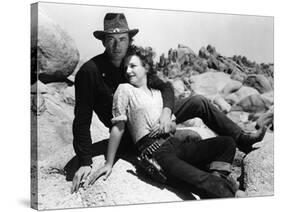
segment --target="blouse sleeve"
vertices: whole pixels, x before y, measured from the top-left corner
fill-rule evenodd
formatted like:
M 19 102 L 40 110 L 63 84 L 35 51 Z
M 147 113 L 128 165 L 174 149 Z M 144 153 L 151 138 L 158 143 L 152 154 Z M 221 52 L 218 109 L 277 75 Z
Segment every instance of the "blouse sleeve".
M 125 85 L 124 84 L 120 84 L 117 89 L 114 95 L 113 100 L 112 113 L 113 117 L 111 120 L 111 121 L 113 125 L 117 123 L 118 122 L 122 121 L 126 122 L 128 118 L 127 119 L 127 114 L 128 104 L 129 100 L 127 90 Z

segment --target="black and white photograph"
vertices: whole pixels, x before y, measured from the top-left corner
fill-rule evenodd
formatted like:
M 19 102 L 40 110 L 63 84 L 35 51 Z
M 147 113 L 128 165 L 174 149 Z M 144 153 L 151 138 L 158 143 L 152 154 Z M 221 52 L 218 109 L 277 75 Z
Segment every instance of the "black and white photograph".
M 170 10 L 129 7 L 47 2 L 31 3 L 30 74 L 31 159 L 31 207 L 38 210 L 79 208 L 191 201 L 233 198 L 265 197 L 274 195 L 274 22 L 273 16 Z

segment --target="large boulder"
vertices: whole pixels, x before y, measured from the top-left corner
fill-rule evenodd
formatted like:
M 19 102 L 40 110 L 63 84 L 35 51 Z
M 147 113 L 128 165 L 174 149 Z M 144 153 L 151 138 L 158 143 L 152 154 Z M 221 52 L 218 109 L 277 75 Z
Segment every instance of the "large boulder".
M 196 199 L 188 190 L 177 186 L 173 187 L 157 183 L 143 173 L 138 171 L 134 165 L 134 160 L 118 159 L 114 166 L 111 174 L 105 182 L 102 177 L 95 182 L 95 184 L 85 190 L 80 188 L 79 192 L 84 204 L 89 207 L 92 206 L 118 205 L 127 204 L 134 204 L 179 201 L 192 199 Z M 178 129 L 181 131 L 185 131 L 185 135 L 199 136 L 204 139 L 216 136 L 211 131 L 200 127 L 186 127 Z M 93 158 L 94 169 L 96 170 L 102 166 L 105 161 L 104 156 L 97 156 Z
M 236 80 L 234 80 L 230 81 L 228 84 L 227 83 L 224 87 L 220 92 L 223 97 L 224 95 L 224 97 L 239 90 L 242 86 L 242 83 L 241 82 Z
M 256 88 L 260 93 L 265 93 L 271 91 L 273 89 L 270 82 L 264 75 L 259 74 L 257 75 L 249 75 L 244 82 L 245 85 Z
M 263 126 L 270 126 L 271 124 L 271 129 L 273 129 L 274 115 L 274 107 L 272 106 L 269 110 L 264 113 L 260 114 L 259 115 L 256 122 L 256 129 L 258 129 Z
M 244 178 L 245 188 L 248 196 L 265 196 L 274 194 L 274 156 L 274 140 L 273 133 L 268 132 L 262 142 L 256 145 L 261 148 L 252 152 L 247 155 L 244 160 Z
M 232 68 L 231 79 L 239 81 L 243 83 L 244 81 L 247 77 L 247 75 L 239 70 L 237 67 L 232 66 Z
M 231 106 L 222 96 L 218 95 L 213 99 L 213 103 L 224 113 L 226 113 L 230 112 L 231 108 Z
M 227 94 L 229 95 L 224 96 L 224 98 L 228 103 L 232 105 L 240 101 L 246 97 L 251 95 L 255 95 L 260 93 L 254 88 L 246 86 L 243 86 L 235 92 L 233 93 Z
M 229 75 L 221 72 L 210 71 L 199 75 L 195 75 L 190 77 L 190 82 L 192 90 L 196 93 L 204 96 L 212 100 L 213 100 L 217 95 L 231 80 Z
M 38 161 L 45 160 L 53 156 L 59 149 L 63 148 L 67 145 L 72 143 L 73 139 L 72 130 L 72 124 L 74 117 L 74 90 L 73 86 L 69 87 L 66 83 L 51 83 L 46 86 L 47 93 L 41 94 L 33 94 L 31 98 L 33 100 L 31 105 L 32 115 L 36 121 L 33 127 L 38 129 L 37 132 L 37 138 L 33 142 L 38 150 Z M 93 112 L 92 124 L 91 129 L 93 142 L 99 141 L 103 139 L 108 137 L 108 130 L 99 120 L 96 114 Z
M 192 49 L 187 46 L 185 46 L 181 44 L 178 45 L 177 54 L 177 60 L 180 65 L 183 65 L 184 63 L 188 63 L 190 59 L 189 57 L 190 53 L 191 55 L 195 55 L 195 54 L 192 50 Z
M 79 60 L 79 54 L 78 50 L 74 41 L 61 27 L 48 17 L 39 10 L 38 17 L 38 29 L 32 28 L 32 52 L 36 52 L 32 56 L 33 60 L 37 61 L 37 70 L 33 70 L 33 72 L 37 72 L 39 74 L 39 78 L 43 83 L 60 81 L 64 81 L 68 76 L 72 74 Z M 37 56 L 37 60 L 33 58 Z M 36 34 L 36 30 L 38 30 Z
M 244 98 L 234 105 L 232 106 L 231 110 L 234 111 L 242 111 L 254 113 L 263 112 L 267 111 L 271 106 L 273 104 L 268 99 L 264 98 L 259 94 L 252 94 L 254 95 L 250 95 Z

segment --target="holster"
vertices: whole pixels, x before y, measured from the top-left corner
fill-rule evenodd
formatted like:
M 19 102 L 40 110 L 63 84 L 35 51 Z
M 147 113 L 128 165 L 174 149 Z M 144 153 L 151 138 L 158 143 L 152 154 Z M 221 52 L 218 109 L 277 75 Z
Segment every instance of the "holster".
M 164 183 L 167 181 L 167 177 L 166 177 L 164 172 L 160 165 L 158 163 L 153 156 L 153 153 L 168 139 L 156 139 L 152 144 L 145 148 L 143 150 L 138 158 L 138 164 L 140 167 L 140 168 L 144 170 L 146 174 L 147 174 L 153 179 L 158 182 L 163 183 Z

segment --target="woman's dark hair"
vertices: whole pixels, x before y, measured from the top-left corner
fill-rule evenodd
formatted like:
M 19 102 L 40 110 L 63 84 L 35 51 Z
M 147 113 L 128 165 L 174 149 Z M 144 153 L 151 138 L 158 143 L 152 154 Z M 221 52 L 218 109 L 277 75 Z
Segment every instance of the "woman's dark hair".
M 153 78 L 157 74 L 154 63 L 153 58 L 154 60 L 155 53 L 151 47 L 147 47 L 145 48 L 133 45 L 130 45 L 129 47 L 125 58 L 127 58 L 134 55 L 139 57 L 141 61 L 143 66 L 148 69 L 147 78 L 148 87 L 151 87 L 151 83 Z

